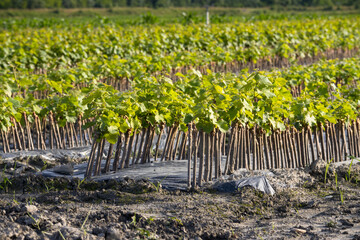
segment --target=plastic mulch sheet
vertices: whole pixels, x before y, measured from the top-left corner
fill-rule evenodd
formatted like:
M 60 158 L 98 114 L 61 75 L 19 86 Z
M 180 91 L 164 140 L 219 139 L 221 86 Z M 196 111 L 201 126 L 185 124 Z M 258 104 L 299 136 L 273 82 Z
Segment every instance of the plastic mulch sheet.
M 236 181 L 226 182 L 218 184 L 215 188 L 217 191 L 224 192 L 234 192 L 241 188 L 246 186 L 250 186 L 258 190 L 271 195 L 275 194 L 275 190 L 274 190 L 265 176 L 255 176 L 257 177 L 244 178 Z

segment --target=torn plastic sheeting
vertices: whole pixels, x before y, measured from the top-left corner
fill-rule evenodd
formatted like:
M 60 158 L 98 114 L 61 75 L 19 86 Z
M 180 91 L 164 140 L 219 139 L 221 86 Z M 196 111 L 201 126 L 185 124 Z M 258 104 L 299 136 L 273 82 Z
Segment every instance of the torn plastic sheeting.
M 222 192 L 233 192 L 241 188 L 246 186 L 250 186 L 258 190 L 271 195 L 275 194 L 275 190 L 274 190 L 265 176 L 256 176 L 258 177 L 244 178 L 237 181 L 233 181 L 220 184 L 215 189 Z

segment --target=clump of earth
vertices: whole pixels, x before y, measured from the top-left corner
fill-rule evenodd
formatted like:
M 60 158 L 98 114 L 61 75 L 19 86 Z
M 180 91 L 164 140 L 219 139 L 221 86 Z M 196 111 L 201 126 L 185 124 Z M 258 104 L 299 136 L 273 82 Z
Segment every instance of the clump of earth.
M 161 188 L 161 182 L 152 182 L 146 179 L 135 180 L 130 178 L 104 180 L 97 182 L 64 177 L 46 178 L 36 173 L 45 168 L 33 157 L 26 162 L 26 166 L 35 167 L 31 170 L 25 170 L 16 174 L 12 174 L 19 166 L 14 167 L 15 160 L 0 160 L 1 181 L 0 186 L 0 239 L 181 239 L 360 239 L 360 163 L 356 160 L 342 164 L 328 164 L 321 160 L 308 167 L 299 169 L 281 169 L 261 171 L 240 170 L 218 182 L 206 184 L 196 190 L 168 190 Z M 244 187 L 232 192 L 220 192 L 214 187 L 223 182 L 237 180 L 255 176 L 265 176 L 276 192 L 273 196 L 250 187 Z M 60 158 L 51 165 L 83 163 L 84 159 L 68 158 L 66 162 Z M 16 159 L 17 164 L 24 163 L 22 159 Z

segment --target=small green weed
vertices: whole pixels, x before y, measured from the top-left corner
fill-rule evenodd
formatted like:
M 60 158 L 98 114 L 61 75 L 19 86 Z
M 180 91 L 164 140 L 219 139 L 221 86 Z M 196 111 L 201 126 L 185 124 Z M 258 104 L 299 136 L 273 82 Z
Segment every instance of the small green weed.
M 62 239 L 62 240 L 66 240 L 64 236 L 63 235 L 60 230 L 58 230 L 59 234 Z
M 147 223 L 150 224 L 153 222 L 154 222 L 155 219 L 151 216 L 147 219 Z
M 34 198 L 30 197 L 29 198 L 27 201 L 29 205 L 32 205 L 33 203 L 33 199 Z
M 336 189 L 338 189 L 339 188 L 338 183 L 338 177 L 337 173 L 335 173 L 335 177 Z
M 15 159 L 14 165 L 13 169 L 14 167 L 13 176 L 15 176 L 16 171 L 15 171 L 17 168 L 17 162 Z
M 326 164 L 325 175 L 324 180 L 324 184 L 326 184 L 327 175 L 331 162 L 332 164 L 333 158 L 330 160 L 331 161 Z
M 47 161 L 45 160 L 43 160 L 43 165 L 41 169 L 41 172 L 47 169 L 48 165 Z
M 85 225 L 87 221 L 90 214 L 90 210 L 91 211 L 90 209 L 86 216 L 83 223 L 82 222 L 81 230 L 85 231 L 84 232 L 85 237 L 86 235 L 86 230 Z
M 45 180 L 44 184 L 46 188 L 46 192 L 49 193 L 50 191 L 55 189 L 53 185 L 53 180 L 50 181 L 51 185 L 52 186 L 48 186 Z
M 40 224 L 40 220 L 36 220 L 29 212 L 27 213 L 28 215 L 34 222 L 32 225 L 37 229 L 40 231 L 41 231 Z
M 344 198 L 343 193 L 339 187 L 340 199 L 342 204 L 344 204 Z
M 333 228 L 337 227 L 336 226 L 336 222 L 332 221 L 331 221 L 327 223 L 326 222 L 326 227 Z
M 353 163 L 354 157 L 352 156 L 350 156 L 351 162 L 348 169 L 347 174 L 345 176 L 345 180 L 349 182 L 351 181 L 351 170 Z
M 160 190 L 161 184 L 167 177 L 166 175 L 162 180 L 157 182 L 156 184 L 150 181 L 149 181 L 151 185 L 155 188 L 156 192 L 159 192 Z
M 19 205 L 19 203 L 16 199 L 16 195 L 14 190 L 13 192 L 13 202 L 18 205 Z
M 153 233 L 152 233 L 148 230 L 141 228 L 137 228 L 137 230 L 140 236 L 144 237 L 146 239 L 156 239 L 156 238 Z
M 78 179 L 77 188 L 77 190 L 80 190 L 81 188 L 81 186 L 86 179 L 85 177 L 83 180 Z
M 176 217 L 171 217 L 172 220 L 176 222 L 180 225 L 183 226 L 182 220 Z
M 129 223 L 135 227 L 137 223 L 136 216 L 136 214 L 133 214 L 135 215 L 131 217 L 132 221 L 133 222 Z
M 5 190 L 6 194 L 8 191 L 9 185 L 12 185 L 12 183 L 9 178 L 5 176 L 6 166 L 5 164 L 5 166 L 2 173 L 2 182 L 0 184 L 0 189 Z

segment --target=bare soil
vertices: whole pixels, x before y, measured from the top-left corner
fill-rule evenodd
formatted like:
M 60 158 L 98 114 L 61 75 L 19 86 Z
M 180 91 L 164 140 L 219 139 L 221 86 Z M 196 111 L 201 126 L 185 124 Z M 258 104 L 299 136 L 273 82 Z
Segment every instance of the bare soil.
M 26 170 L 16 175 L 10 173 L 20 167 L 11 165 L 11 161 L 0 161 L 0 166 L 3 170 L 0 186 L 0 239 L 179 239 L 356 239 L 360 239 L 360 175 L 360 165 L 355 159 L 351 167 L 349 163 L 340 165 L 332 164 L 326 171 L 326 163 L 320 161 L 305 169 L 290 169 L 259 171 L 240 171 L 221 181 L 229 181 L 257 175 L 265 175 L 277 193 L 271 196 L 249 187 L 242 188 L 230 193 L 217 192 L 213 187 L 220 183 L 207 184 L 200 189 L 187 191 L 162 189 L 160 183 L 153 183 L 146 180 L 134 180 L 127 178 L 120 180 L 107 180 L 99 182 L 65 178 L 47 178 L 33 173 L 45 168 L 39 165 L 35 170 Z M 28 161 L 29 169 L 36 166 Z M 18 164 L 23 160 L 17 159 Z

